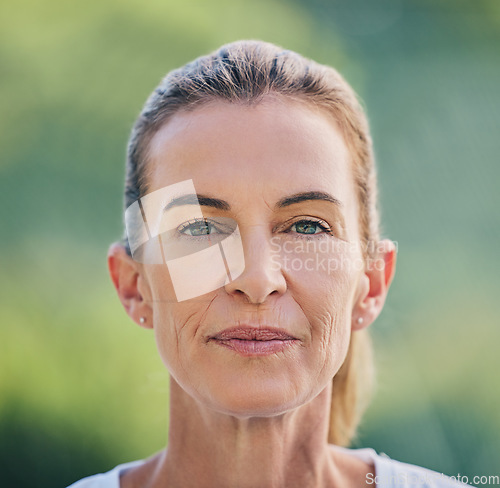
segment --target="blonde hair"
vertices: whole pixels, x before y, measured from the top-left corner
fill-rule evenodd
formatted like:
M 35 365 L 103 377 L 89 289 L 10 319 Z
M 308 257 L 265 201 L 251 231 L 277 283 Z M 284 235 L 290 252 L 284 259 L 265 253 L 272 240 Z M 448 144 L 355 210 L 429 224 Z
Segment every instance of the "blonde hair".
M 352 167 L 360 209 L 359 222 L 365 260 L 369 257 L 374 244 L 379 240 L 379 220 L 377 207 L 376 176 L 371 139 L 367 120 L 353 90 L 336 70 L 307 59 L 296 53 L 262 41 L 239 41 L 223 46 L 218 50 L 169 73 L 149 97 L 133 128 L 128 146 L 125 193 L 125 209 L 147 192 L 146 172 L 148 144 L 158 129 L 179 111 L 191 110 L 202 105 L 216 100 L 244 104 L 256 104 L 267 95 L 280 96 L 311 104 L 325 110 L 335 118 L 352 156 Z M 373 365 L 370 339 L 365 329 L 351 334 L 351 341 L 345 361 L 333 379 L 330 424 L 328 441 L 340 445 L 348 445 L 352 440 L 371 393 L 373 380 Z

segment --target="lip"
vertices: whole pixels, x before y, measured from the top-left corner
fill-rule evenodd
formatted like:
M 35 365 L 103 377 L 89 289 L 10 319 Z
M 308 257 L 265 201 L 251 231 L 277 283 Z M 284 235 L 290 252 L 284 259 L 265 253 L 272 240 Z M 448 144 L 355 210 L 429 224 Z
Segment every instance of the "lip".
M 210 339 L 219 345 L 230 349 L 244 356 L 265 356 L 277 353 L 285 350 L 297 341 L 297 338 L 293 336 L 285 330 L 273 327 L 264 327 L 238 326 L 223 330 Z
M 242 326 L 233 327 L 225 329 L 214 336 L 212 338 L 216 340 L 229 340 L 233 339 L 259 341 L 284 340 L 295 340 L 296 338 L 283 329 L 272 327 L 256 327 L 241 325 Z

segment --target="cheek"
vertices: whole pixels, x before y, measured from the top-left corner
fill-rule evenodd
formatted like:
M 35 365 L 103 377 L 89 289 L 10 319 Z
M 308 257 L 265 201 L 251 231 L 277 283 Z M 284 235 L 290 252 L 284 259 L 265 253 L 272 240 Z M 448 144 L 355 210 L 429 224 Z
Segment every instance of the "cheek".
M 162 361 L 169 371 L 174 371 L 179 361 L 179 342 L 180 332 L 177 327 L 178 322 L 174 320 L 174 316 L 172 313 L 172 307 L 175 305 L 164 302 L 155 302 L 153 305 L 153 324 L 156 344 L 160 357 Z
M 293 252 L 283 254 L 279 257 L 282 271 L 286 276 L 291 289 L 296 291 L 296 298 L 312 309 L 324 310 L 326 314 L 340 315 L 350 311 L 360 273 L 363 266 L 361 256 L 355 252 L 349 252 L 346 245 L 339 246 L 324 241 L 306 248 L 297 246 Z
M 164 264 L 158 264 L 154 265 L 144 265 L 144 269 L 146 273 L 147 279 L 149 285 L 150 295 L 147 299 L 152 305 L 159 304 L 176 304 L 177 302 L 176 296 L 168 270 L 167 266 Z
M 175 311 L 178 305 L 166 265 L 144 265 L 148 284 L 148 295 L 143 298 L 150 304 L 153 314 L 152 320 L 157 348 L 162 360 L 169 370 L 175 364 L 177 353 L 179 332 L 176 325 L 183 322 L 178 322 L 175 318 Z
M 162 361 L 176 381 L 188 389 L 186 385 L 194 385 L 198 382 L 196 368 L 192 368 L 192 364 L 198 364 L 200 360 L 200 355 L 203 349 L 203 340 L 200 325 L 205 317 L 212 302 L 208 297 L 180 302 L 172 301 L 158 301 L 153 304 L 153 320 L 156 343 Z
M 329 376 L 333 376 L 339 369 L 345 358 L 350 340 L 352 307 L 359 277 L 359 257 L 357 253 L 312 252 L 314 253 L 297 253 L 289 257 L 289 266 L 286 272 L 291 294 L 306 316 L 310 327 L 311 349 L 316 354 L 312 359 Z

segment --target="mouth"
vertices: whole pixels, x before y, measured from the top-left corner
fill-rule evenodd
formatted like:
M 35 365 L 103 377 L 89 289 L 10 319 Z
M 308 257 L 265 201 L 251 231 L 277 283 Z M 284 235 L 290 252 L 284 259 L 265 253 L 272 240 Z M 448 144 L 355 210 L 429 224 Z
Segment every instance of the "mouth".
M 274 354 L 283 351 L 299 340 L 282 329 L 270 327 L 259 328 L 248 326 L 240 326 L 226 329 L 209 339 L 222 347 L 228 348 L 244 356 L 264 356 Z

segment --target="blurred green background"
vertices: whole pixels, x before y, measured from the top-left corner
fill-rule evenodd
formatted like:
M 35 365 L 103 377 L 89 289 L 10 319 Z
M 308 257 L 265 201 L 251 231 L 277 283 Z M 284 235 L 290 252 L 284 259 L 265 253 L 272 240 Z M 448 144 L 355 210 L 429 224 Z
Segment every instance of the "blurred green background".
M 108 278 L 105 258 L 108 244 L 121 235 L 121 205 L 125 146 L 132 123 L 149 93 L 167 71 L 232 40 L 255 38 L 271 41 L 338 68 L 363 98 L 372 126 L 379 169 L 384 234 L 399 242 L 398 271 L 385 310 L 372 329 L 377 349 L 378 392 L 362 426 L 355 447 L 371 446 L 395 458 L 452 475 L 500 474 L 500 357 L 498 241 L 500 237 L 499 214 L 500 3 L 496 0 L 348 0 L 185 1 L 91 0 L 85 2 L 17 0 L 0 5 L 0 272 L 0 471 L 3 487 L 62 487 L 83 476 L 109 469 L 121 462 L 147 457 L 166 443 L 168 388 L 167 375 L 157 355 L 152 334 L 134 325 L 124 313 Z

